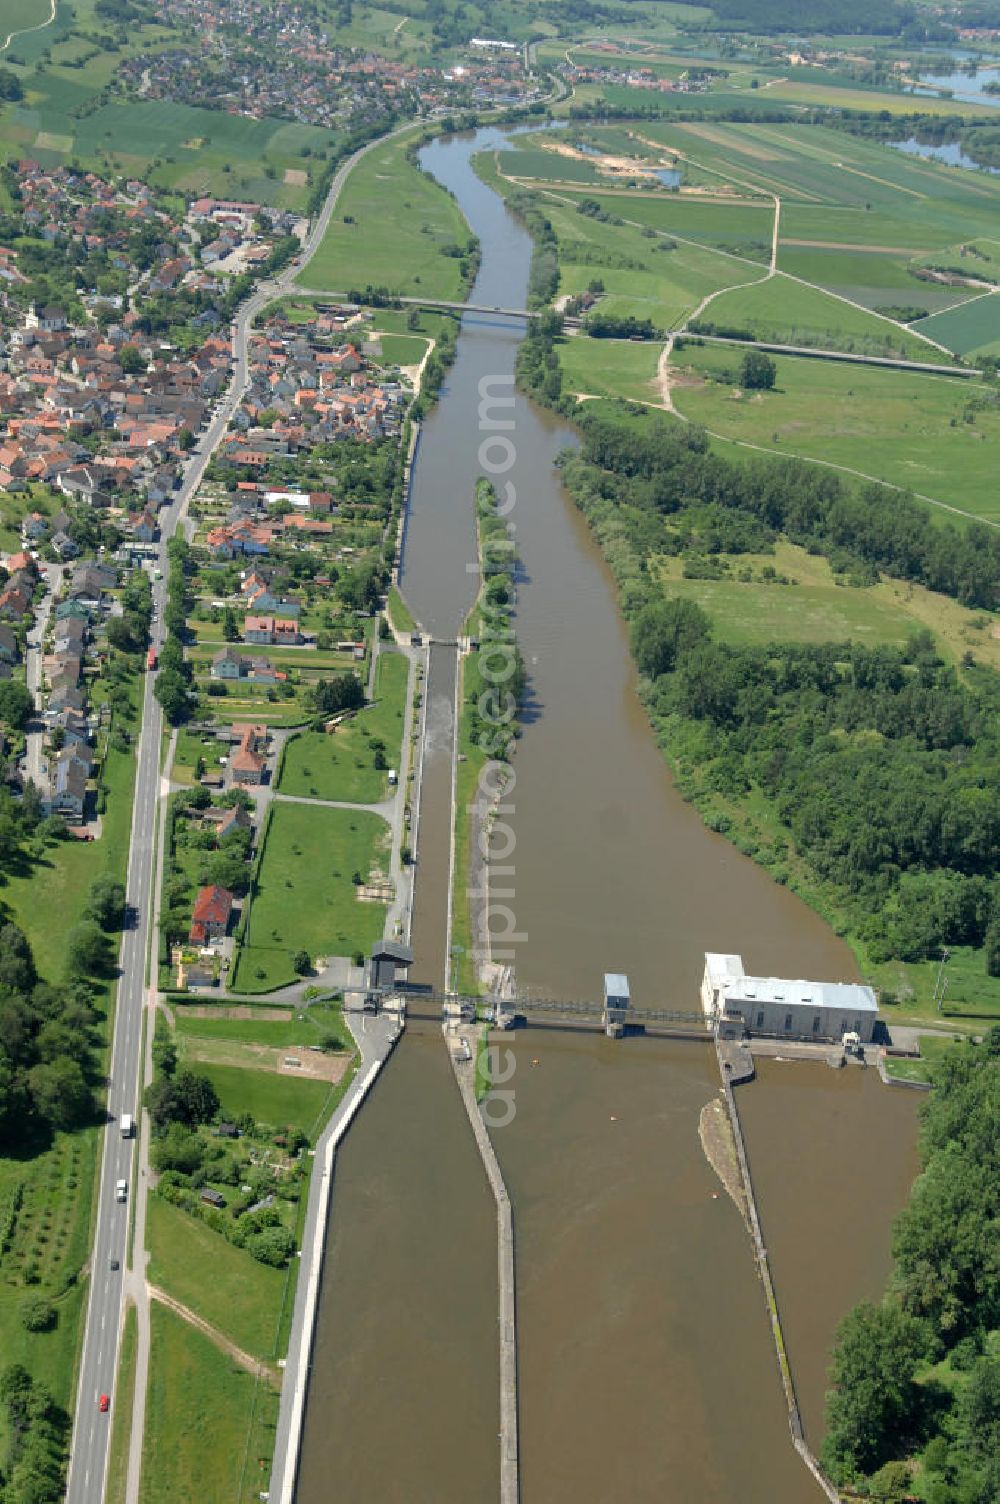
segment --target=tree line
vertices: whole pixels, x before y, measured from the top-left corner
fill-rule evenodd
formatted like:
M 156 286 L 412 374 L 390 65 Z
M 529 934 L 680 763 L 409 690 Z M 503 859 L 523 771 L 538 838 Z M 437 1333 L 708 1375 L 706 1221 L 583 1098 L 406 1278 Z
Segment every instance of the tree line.
M 861 1303 L 839 1326 L 831 1368 L 823 1462 L 835 1481 L 883 1501 L 912 1499 L 915 1479 L 925 1504 L 994 1504 L 1000 1496 L 1000 1355 L 995 1342 L 1000 1319 L 1000 1261 L 997 1257 L 1000 1197 L 1000 1027 L 994 1027 L 983 1044 L 961 1043 L 950 1048 L 932 1068 L 933 1091 L 923 1106 L 920 1151 L 922 1169 L 893 1231 L 894 1268 L 887 1294 L 881 1303 Z
M 705 431 L 693 425 L 680 426 L 653 419 L 642 422 L 582 414 L 584 460 L 601 471 L 611 472 L 624 487 L 620 503 L 664 518 L 681 512 L 693 503 L 710 503 L 751 515 L 805 547 L 831 556 L 839 554 L 957 599 L 964 605 L 992 610 L 1000 608 L 1000 532 L 975 522 L 963 528 L 933 520 L 928 508 L 905 493 L 877 483 L 853 485 L 836 474 L 799 460 L 779 458 L 740 464 L 712 452 Z

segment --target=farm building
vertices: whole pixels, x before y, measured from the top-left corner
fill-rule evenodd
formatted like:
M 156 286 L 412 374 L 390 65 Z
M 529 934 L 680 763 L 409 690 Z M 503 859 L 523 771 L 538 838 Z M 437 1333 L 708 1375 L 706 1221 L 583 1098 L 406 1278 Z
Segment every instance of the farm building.
M 856 1033 L 863 1044 L 871 1042 L 877 1015 L 877 1002 L 872 988 L 854 983 L 821 982 L 747 976 L 740 956 L 706 952 L 701 998 L 706 1017 L 716 1015 L 728 1032 L 841 1040 L 845 1034 Z

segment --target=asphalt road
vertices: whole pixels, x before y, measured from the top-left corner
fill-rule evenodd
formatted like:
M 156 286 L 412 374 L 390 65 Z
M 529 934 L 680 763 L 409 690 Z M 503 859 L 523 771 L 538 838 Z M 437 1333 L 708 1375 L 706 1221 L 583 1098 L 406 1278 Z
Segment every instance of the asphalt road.
M 87 1312 L 81 1353 L 66 1497 L 69 1504 L 99 1504 L 104 1499 L 120 1340 L 125 1306 L 123 1285 L 136 1140 L 122 1138 L 119 1119 L 124 1112 L 138 1119 L 143 1013 L 146 997 L 145 967 L 153 906 L 154 836 L 159 786 L 162 712 L 152 693 L 155 674 L 145 676 L 125 902 L 136 917 L 134 927 L 123 933 L 114 1023 L 107 1108 L 109 1120 L 104 1137 L 93 1247 L 91 1254 Z M 233 369 L 228 390 L 188 459 L 182 484 L 160 519 L 162 540 L 157 557 L 164 579 L 152 583 L 156 619 L 151 636 L 157 652 L 162 647 L 167 565 L 166 542 L 186 520 L 187 509 L 210 457 L 222 439 L 247 383 L 247 339 L 254 318 L 274 298 L 293 290 L 293 280 L 323 238 L 342 185 L 357 159 L 389 137 L 382 137 L 346 160 L 334 177 L 327 199 L 298 257 L 273 281 L 261 284 L 242 307 L 233 326 Z M 120 1178 L 129 1181 L 129 1202 L 117 1202 L 114 1185 Z M 103 1394 L 111 1396 L 111 1412 L 102 1414 L 98 1405 Z M 118 1260 L 119 1270 L 110 1269 L 111 1260 Z

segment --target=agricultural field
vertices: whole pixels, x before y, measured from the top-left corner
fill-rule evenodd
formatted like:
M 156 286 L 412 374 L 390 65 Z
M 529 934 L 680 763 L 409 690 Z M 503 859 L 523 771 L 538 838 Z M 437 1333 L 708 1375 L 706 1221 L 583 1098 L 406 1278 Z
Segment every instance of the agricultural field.
M 404 294 L 446 299 L 460 298 L 463 284 L 459 258 L 450 252 L 467 246 L 470 231 L 456 203 L 439 185 L 405 160 L 406 141 L 394 140 L 366 154 L 351 173 L 325 237 L 303 276 L 304 284 L 315 289 L 345 291 L 368 285 L 385 286 Z
M 779 272 L 774 277 L 718 295 L 700 317 L 703 323 L 713 325 L 719 333 L 741 332 L 758 339 L 788 344 L 939 362 L 948 360 L 946 353 L 895 323 L 806 283 L 798 282 Z
M 5 0 L 0 12 L 0 44 L 4 41 L 9 33 L 13 33 L 42 25 L 49 20 L 51 9 L 49 0 Z
M 913 325 L 914 329 L 943 344 L 961 356 L 986 355 L 1000 355 L 1000 294 L 990 293 L 975 298 L 956 308 L 934 314 Z
M 382 651 L 377 661 L 374 704 L 341 723 L 334 735 L 310 730 L 293 738 L 286 747 L 278 786 L 281 793 L 304 797 L 370 804 L 384 799 L 388 792 L 388 769 L 399 768 L 409 666 L 408 660 L 398 652 Z
M 559 358 L 563 376 L 563 390 L 579 396 L 621 396 L 634 401 L 659 401 L 656 374 L 661 345 L 655 342 L 635 342 L 588 338 L 581 334 L 574 337 L 563 339 L 559 346 Z
M 135 173 L 162 189 L 245 198 L 291 208 L 304 206 L 309 186 L 284 182 L 287 169 L 302 169 L 316 175 L 324 157 L 336 148 L 336 136 L 327 130 L 276 119 L 255 120 L 157 99 L 106 103 L 79 118 L 75 112 L 88 104 L 104 80 L 94 79 L 90 63 L 84 71 L 54 68 L 35 76 L 23 102 L 8 107 L 3 120 L 2 149 L 7 157 L 30 154 L 48 166 L 63 164 L 71 158 L 105 172 Z
M 387 871 L 390 828 L 379 816 L 362 811 L 334 809 L 315 805 L 275 803 L 265 839 L 257 886 L 231 986 L 245 992 L 265 992 L 297 980 L 291 960 L 301 948 L 313 958 L 367 952 L 383 933 L 386 904 L 358 900 L 358 885 L 374 870 Z
M 688 345 L 672 354 L 671 364 L 682 376 L 672 391 L 678 412 L 724 438 L 854 468 L 987 520 L 1000 520 L 1000 500 L 996 485 L 1000 439 L 1000 400 L 991 387 L 982 383 L 792 357 L 775 357 L 777 376 L 774 390 L 746 394 L 737 386 L 741 355 L 739 349 Z
M 539 191 L 537 200 L 559 239 L 559 295 L 583 293 L 595 279 L 604 285 L 600 308 L 611 315 L 649 318 L 656 328 L 667 329 L 681 326 L 705 296 L 746 279 L 747 264 L 706 246 L 684 244 L 631 224 L 610 224 L 579 210 L 580 198 L 551 191 Z M 493 158 L 479 158 L 478 169 L 486 181 L 494 180 Z M 616 212 L 624 218 L 624 212 L 616 202 Z

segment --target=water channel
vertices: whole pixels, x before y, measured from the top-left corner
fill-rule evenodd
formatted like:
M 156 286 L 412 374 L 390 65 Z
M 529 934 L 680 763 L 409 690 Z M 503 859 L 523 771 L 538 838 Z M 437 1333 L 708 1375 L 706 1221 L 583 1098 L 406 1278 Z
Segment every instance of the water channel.
M 705 1044 L 532 1030 L 512 1038 L 516 1118 L 493 1138 L 515 1209 L 523 1498 L 526 1504 L 605 1499 L 796 1504 L 820 1497 L 790 1445 L 764 1307 L 744 1227 L 701 1154 L 698 1111 L 719 1089 L 714 1056 Z M 501 410 L 521 331 L 514 324 L 468 315 L 443 397 L 424 427 L 414 477 L 401 587 L 420 622 L 438 638 L 455 636 L 475 595 L 473 497 L 481 441 L 512 415 L 514 522 L 522 561 L 516 626 L 531 678 L 512 796 L 518 981 L 555 996 L 597 997 L 605 969 L 628 972 L 636 1005 L 694 1007 L 705 949 L 734 950 L 764 973 L 845 978 L 855 976 L 852 954 L 801 902 L 707 829 L 676 793 L 641 709 L 610 575 L 551 466 L 573 431 L 523 399 Z M 412 1025 L 339 1153 L 297 1501 L 322 1504 L 333 1486 L 345 1504 L 494 1501 L 497 1496 L 496 1218 L 437 1028 Z M 856 1298 L 878 1293 L 888 1265 L 889 1222 L 913 1177 L 913 1101 L 882 1089 L 873 1073 L 779 1064 L 740 1093 L 751 1157 L 766 1184 L 762 1214 L 783 1304 L 789 1302 L 791 1360 L 802 1381 L 809 1434 L 819 1427 L 823 1367 L 834 1324 Z M 454 684 L 447 649 L 433 650 L 414 930 L 416 980 L 443 981 Z M 475 302 L 523 307 L 531 242 L 469 165 L 472 152 L 503 143 L 496 131 L 428 146 L 423 165 L 453 191 L 484 249 Z M 479 413 L 484 378 L 494 405 Z M 798 1175 L 792 1202 L 783 1185 Z

